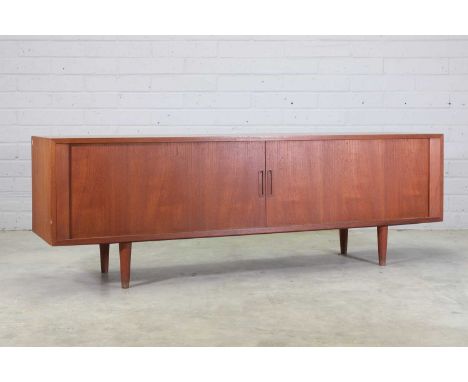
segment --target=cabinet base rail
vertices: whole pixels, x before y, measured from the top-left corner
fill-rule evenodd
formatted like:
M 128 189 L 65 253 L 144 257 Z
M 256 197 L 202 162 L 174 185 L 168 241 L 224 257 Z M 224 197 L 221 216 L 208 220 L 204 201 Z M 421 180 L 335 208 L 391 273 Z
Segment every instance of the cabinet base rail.
M 126 290 L 130 285 L 130 273 L 132 242 L 123 242 L 119 244 L 120 265 L 121 287 Z M 385 266 L 386 264 L 387 243 L 388 233 L 388 226 L 378 226 L 377 229 L 378 257 L 379 266 Z M 104 244 L 99 244 L 100 250 L 101 272 L 104 274 L 108 273 L 109 265 L 109 250 L 110 244 L 106 243 Z M 343 229 L 339 229 L 340 248 L 340 252 L 343 256 L 347 254 L 348 238 L 348 228 Z

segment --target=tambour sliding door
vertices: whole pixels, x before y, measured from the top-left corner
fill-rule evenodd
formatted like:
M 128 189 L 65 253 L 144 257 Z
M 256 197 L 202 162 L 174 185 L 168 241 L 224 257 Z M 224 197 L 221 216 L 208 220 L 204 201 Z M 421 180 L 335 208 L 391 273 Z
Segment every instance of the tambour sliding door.
M 259 174 L 265 171 L 265 143 L 261 141 L 242 141 L 238 142 L 184 142 L 150 143 L 83 144 L 61 145 L 61 162 L 58 178 L 63 184 L 60 200 L 62 215 L 68 214 L 60 226 L 59 239 L 77 239 L 91 237 L 104 237 L 208 231 L 262 227 L 266 225 L 265 214 L 265 197 L 259 190 Z
M 271 172 L 271 193 L 267 194 L 267 226 L 315 225 L 357 221 L 364 222 L 429 217 L 429 139 L 334 139 L 332 140 L 272 141 L 266 143 L 266 169 Z
M 84 144 L 70 145 L 70 238 L 102 236 L 134 235 L 152 233 L 182 232 L 190 230 L 190 215 L 192 203 L 192 193 L 186 177 L 190 173 L 191 157 L 191 143 L 186 143 L 134 143 L 130 144 Z

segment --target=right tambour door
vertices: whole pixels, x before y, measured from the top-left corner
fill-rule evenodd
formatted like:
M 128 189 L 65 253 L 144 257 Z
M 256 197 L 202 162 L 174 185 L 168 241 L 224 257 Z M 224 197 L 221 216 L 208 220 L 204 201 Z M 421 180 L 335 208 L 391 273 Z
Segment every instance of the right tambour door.
M 267 226 L 278 226 L 321 224 L 325 225 L 342 222 L 366 222 L 425 217 L 429 215 L 429 139 L 344 139 L 297 141 L 270 141 L 266 143 L 266 167 L 268 176 L 267 195 Z

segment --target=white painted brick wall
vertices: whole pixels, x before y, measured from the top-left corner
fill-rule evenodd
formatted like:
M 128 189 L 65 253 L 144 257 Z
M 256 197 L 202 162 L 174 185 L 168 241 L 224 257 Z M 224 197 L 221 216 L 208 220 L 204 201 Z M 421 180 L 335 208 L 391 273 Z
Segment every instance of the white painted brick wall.
M 119 134 L 123 135 L 257 133 L 330 131 L 335 132 L 441 132 L 446 134 L 445 193 L 445 222 L 417 227 L 432 228 L 468 228 L 468 36 L 422 36 L 321 36 L 225 36 L 147 36 L 99 37 L 61 36 L 51 37 L 3 36 L 0 42 L 0 229 L 29 229 L 31 225 L 30 135 L 70 135 Z

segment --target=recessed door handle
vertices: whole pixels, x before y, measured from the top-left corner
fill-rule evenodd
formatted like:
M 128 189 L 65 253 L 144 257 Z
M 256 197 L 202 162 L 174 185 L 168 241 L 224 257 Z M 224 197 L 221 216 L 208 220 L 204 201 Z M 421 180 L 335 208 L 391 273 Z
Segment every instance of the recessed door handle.
M 264 186 L 264 172 L 263 170 L 258 172 L 258 193 L 260 197 L 263 197 L 264 195 L 264 191 L 265 187 Z

